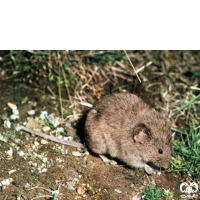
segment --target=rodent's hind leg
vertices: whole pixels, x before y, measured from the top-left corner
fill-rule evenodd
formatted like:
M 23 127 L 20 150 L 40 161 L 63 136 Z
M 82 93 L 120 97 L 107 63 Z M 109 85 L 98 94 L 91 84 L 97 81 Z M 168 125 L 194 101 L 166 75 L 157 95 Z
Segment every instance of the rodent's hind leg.
M 102 137 L 102 135 L 96 134 L 90 134 L 92 135 L 88 135 L 87 146 L 88 144 L 89 150 L 90 148 L 92 152 L 99 155 L 104 154 L 108 153 L 107 152 L 107 148 L 104 140 Z
M 99 155 L 99 156 L 103 161 L 106 165 L 110 165 L 108 164 L 113 165 L 117 165 L 117 162 L 113 160 L 108 159 L 107 157 L 103 155 Z
M 86 126 L 86 135 L 85 133 L 86 139 L 86 143 L 91 151 L 99 155 L 108 153 L 107 152 L 107 145 L 105 140 L 104 135 L 102 132 L 101 127 L 101 123 L 97 115 L 97 111 L 94 109 L 93 109 L 88 113 L 87 117 Z

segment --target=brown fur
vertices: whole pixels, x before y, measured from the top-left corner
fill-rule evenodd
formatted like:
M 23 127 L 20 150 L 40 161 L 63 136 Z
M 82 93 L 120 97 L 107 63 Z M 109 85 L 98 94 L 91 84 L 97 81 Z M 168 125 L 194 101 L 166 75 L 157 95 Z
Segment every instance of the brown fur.
M 130 166 L 138 168 L 143 167 L 146 163 L 151 162 L 158 167 L 168 168 L 171 157 L 171 139 L 169 122 L 166 121 L 160 113 L 151 108 L 135 95 L 127 93 L 118 93 L 120 94 L 107 95 L 100 100 L 93 109 L 91 109 L 87 116 L 85 128 L 85 139 L 88 146 L 93 152 L 100 155 L 103 154 L 108 154 L 112 157 L 118 158 Z M 158 149 L 162 149 L 163 153 L 159 154 Z

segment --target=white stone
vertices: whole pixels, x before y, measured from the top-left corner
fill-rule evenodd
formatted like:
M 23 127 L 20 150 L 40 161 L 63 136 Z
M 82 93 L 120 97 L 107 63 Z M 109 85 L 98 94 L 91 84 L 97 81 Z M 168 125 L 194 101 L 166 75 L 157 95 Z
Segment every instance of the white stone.
M 117 189 L 113 189 L 116 191 L 114 192 L 121 193 L 121 191 Z
M 58 127 L 56 130 L 59 132 L 64 132 L 64 128 L 62 127 Z
M 13 150 L 11 146 L 10 149 L 6 152 L 9 157 L 12 157 L 13 155 Z
M 73 156 L 77 156 L 78 157 L 82 155 L 79 151 L 73 151 L 72 154 Z
M 27 115 L 33 116 L 31 115 L 35 115 L 35 110 L 31 110 L 27 112 L 29 114 Z
M 42 111 L 40 115 L 41 120 L 42 119 L 44 119 L 48 116 L 48 112 L 46 111 Z
M 47 132 L 51 130 L 52 129 L 48 126 L 43 126 L 42 130 L 43 132 Z
M 41 139 L 41 144 L 48 144 L 48 141 L 44 139 Z
M 11 174 L 15 172 L 17 170 L 11 170 L 7 173 L 10 174 Z
M 11 123 L 7 118 L 4 122 L 4 126 L 8 128 L 11 128 Z

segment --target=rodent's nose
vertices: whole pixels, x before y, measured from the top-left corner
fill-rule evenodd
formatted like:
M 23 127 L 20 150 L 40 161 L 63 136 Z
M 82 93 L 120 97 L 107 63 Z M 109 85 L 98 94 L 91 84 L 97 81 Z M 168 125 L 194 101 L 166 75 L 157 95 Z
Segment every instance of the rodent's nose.
M 165 171 L 169 168 L 170 164 L 171 163 L 167 162 L 165 163 L 164 163 L 163 167 Z

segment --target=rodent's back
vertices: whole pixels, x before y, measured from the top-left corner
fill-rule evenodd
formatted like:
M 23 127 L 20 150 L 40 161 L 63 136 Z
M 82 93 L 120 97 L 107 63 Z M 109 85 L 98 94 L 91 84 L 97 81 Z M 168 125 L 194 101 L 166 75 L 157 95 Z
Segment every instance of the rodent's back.
M 135 125 L 141 121 L 140 117 L 142 112 L 146 113 L 149 109 L 148 105 L 146 104 L 139 98 L 136 95 L 127 93 L 117 93 L 115 94 L 107 95 L 102 98 L 87 115 L 85 130 L 86 139 L 86 143 L 90 146 L 94 146 L 94 141 L 97 141 L 96 137 L 100 143 L 105 143 L 109 144 L 120 143 L 124 140 L 127 140 L 127 138 L 132 137 L 132 132 Z
M 94 108 L 96 110 L 97 114 L 96 113 L 96 118 L 99 122 L 103 121 L 108 126 L 105 128 L 109 128 L 109 131 L 114 131 L 119 130 L 122 132 L 118 132 L 121 136 L 123 135 L 123 131 L 132 130 L 132 129 L 136 123 L 139 123 L 141 113 L 149 111 L 150 107 L 146 104 L 139 98 L 136 95 L 128 93 L 117 93 L 115 94 L 107 95 L 100 100 L 96 105 Z

